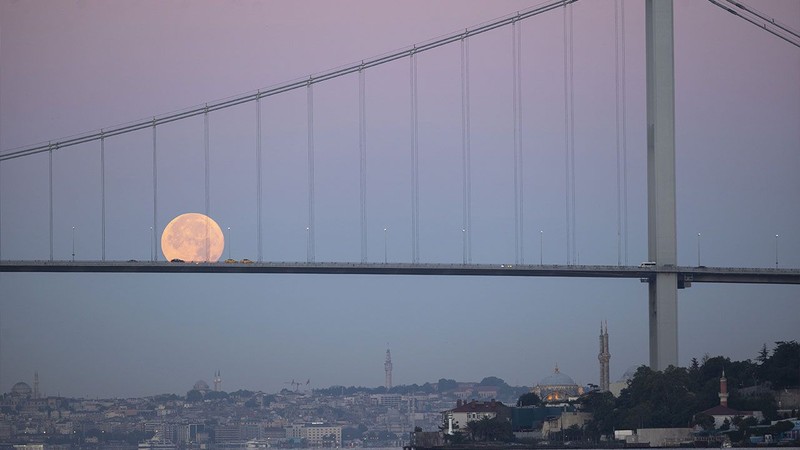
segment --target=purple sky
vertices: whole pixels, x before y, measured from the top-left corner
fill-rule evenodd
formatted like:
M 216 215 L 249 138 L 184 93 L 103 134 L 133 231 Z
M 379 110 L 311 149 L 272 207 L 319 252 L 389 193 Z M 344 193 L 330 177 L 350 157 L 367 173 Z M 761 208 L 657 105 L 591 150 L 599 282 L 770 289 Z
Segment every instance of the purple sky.
M 597 335 L 600 319 L 610 322 L 612 379 L 648 360 L 646 286 L 634 281 L 594 280 L 320 276 L 48 275 L 0 273 L 0 391 L 39 372 L 45 393 L 82 396 L 144 395 L 184 391 L 221 369 L 226 389 L 279 390 L 290 379 L 311 379 L 314 388 L 334 384 L 381 385 L 386 344 L 392 346 L 395 384 L 434 381 L 441 377 L 475 381 L 492 374 L 518 385 L 533 385 L 556 365 L 581 383 L 597 383 Z M 444 1 L 32 2 L 0 1 L 0 151 L 137 120 L 288 81 L 391 51 L 533 6 L 525 1 Z M 701 232 L 702 265 L 774 267 L 776 233 L 781 267 L 800 267 L 800 50 L 704 1 L 675 1 L 676 143 L 679 264 L 697 265 L 697 232 Z M 615 113 L 614 2 L 585 2 L 574 5 L 574 86 L 577 248 L 581 264 L 617 264 L 617 201 Z M 539 230 L 543 230 L 543 262 L 565 263 L 563 11 L 557 10 L 523 23 L 522 54 L 525 261 L 539 262 Z M 514 261 L 513 139 L 511 29 L 505 28 L 470 39 L 472 147 L 473 261 L 500 264 Z M 419 55 L 420 248 L 422 262 L 461 262 L 462 248 L 460 52 L 457 44 Z M 407 262 L 411 257 L 409 66 L 405 59 L 367 71 L 368 221 L 369 261 L 383 260 L 383 227 L 388 227 L 389 260 Z M 358 78 L 350 76 L 314 86 L 317 260 L 360 260 Z M 679 292 L 680 364 L 707 353 L 752 359 L 763 343 L 800 338 L 796 286 L 698 285 Z M 262 101 L 264 260 L 305 260 L 307 215 L 306 93 L 303 89 Z M 255 104 L 250 103 L 210 115 L 211 216 L 227 230 L 233 258 L 256 258 Z M 151 134 L 147 131 L 106 140 L 107 258 L 148 260 L 152 219 Z M 74 225 L 77 259 L 100 259 L 99 143 L 92 143 L 54 152 L 54 258 L 70 259 Z M 0 256 L 4 259 L 46 259 L 49 255 L 47 156 L 41 155 L 0 163 Z M 646 260 L 646 215 L 643 2 L 625 1 L 630 265 Z M 178 214 L 204 209 L 203 120 L 197 118 L 159 127 L 159 226 Z M 800 29 L 800 3 L 793 0 L 751 1 L 747 3 L 791 26 Z

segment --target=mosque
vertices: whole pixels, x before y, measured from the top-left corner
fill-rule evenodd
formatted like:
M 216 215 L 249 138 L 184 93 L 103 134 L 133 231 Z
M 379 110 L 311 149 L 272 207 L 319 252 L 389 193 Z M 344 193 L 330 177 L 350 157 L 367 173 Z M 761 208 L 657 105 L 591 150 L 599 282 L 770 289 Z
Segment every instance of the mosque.
M 584 388 L 578 385 L 571 377 L 566 374 L 562 373 L 556 365 L 553 373 L 543 379 L 530 390 L 534 393 L 544 402 L 549 403 L 556 403 L 565 402 L 571 399 L 575 399 L 584 393 Z
M 544 403 L 560 403 L 575 399 L 585 393 L 585 389 L 577 384 L 571 377 L 561 372 L 556 364 L 553 374 L 552 374 L 543 379 L 531 389 L 531 392 L 536 394 Z M 607 323 L 601 323 L 600 328 L 598 360 L 600 364 L 600 383 L 598 387 L 600 392 L 605 392 L 610 391 L 612 386 L 609 379 L 609 364 L 611 356 L 609 348 L 609 339 Z

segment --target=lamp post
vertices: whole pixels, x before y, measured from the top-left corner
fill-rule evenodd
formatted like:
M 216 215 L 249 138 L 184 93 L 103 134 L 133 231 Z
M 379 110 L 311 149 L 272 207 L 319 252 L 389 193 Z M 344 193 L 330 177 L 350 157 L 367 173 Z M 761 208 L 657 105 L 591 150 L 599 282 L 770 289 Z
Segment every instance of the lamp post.
M 778 262 L 779 264 L 778 255 L 778 240 L 779 236 L 777 233 L 775 236 L 775 264 L 776 270 L 778 267 Z
M 701 264 L 700 261 L 701 261 L 700 254 L 700 242 L 701 234 L 699 231 L 697 234 L 697 264 L 698 268 Z
M 72 228 L 72 262 L 76 261 L 75 260 L 75 231 L 76 227 L 74 225 Z
M 384 232 L 384 263 L 385 265 L 388 261 L 388 228 L 385 227 L 383 230 Z
M 540 230 L 540 265 L 543 265 L 543 230 Z
M 151 227 L 153 226 L 149 227 L 150 233 L 150 261 L 152 262 L 154 261 L 155 245 L 155 235 L 153 227 Z
M 231 259 L 232 247 L 232 243 L 231 226 L 227 227 L 228 235 L 228 259 Z
M 310 227 L 306 227 L 307 241 L 307 263 L 310 263 L 311 261 L 310 241 Z
M 461 229 L 462 233 L 462 247 L 463 259 L 462 263 L 466 266 L 467 260 L 466 237 L 466 230 L 463 228 Z

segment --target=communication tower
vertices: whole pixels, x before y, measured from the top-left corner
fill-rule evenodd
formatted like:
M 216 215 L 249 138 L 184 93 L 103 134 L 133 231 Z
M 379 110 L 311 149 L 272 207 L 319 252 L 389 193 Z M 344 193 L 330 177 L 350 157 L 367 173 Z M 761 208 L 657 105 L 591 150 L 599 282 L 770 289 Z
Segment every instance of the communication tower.
M 387 391 L 392 388 L 392 366 L 390 350 L 387 347 L 385 362 L 384 366 L 385 370 L 385 386 Z

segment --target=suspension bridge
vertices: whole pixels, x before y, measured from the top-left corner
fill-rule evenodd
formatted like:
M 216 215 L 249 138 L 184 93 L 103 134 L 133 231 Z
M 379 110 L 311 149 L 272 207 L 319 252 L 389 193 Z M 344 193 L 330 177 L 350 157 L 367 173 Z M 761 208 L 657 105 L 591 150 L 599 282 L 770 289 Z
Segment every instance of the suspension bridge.
M 617 35 L 615 58 L 616 71 L 617 125 L 616 182 L 617 265 L 580 265 L 577 238 L 574 115 L 572 9 L 577 0 L 557 0 L 487 23 L 398 51 L 273 87 L 170 114 L 68 138 L 6 151 L 0 154 L 0 166 L 38 155 L 47 156 L 49 235 L 49 258 L 42 260 L 17 260 L 4 258 L 0 247 L 0 272 L 191 273 L 263 273 L 421 275 L 629 278 L 649 283 L 650 364 L 660 370 L 678 363 L 677 290 L 699 283 L 800 284 L 800 269 L 777 268 L 777 239 L 776 235 L 776 268 L 706 267 L 700 265 L 698 234 L 698 266 L 680 266 L 677 261 L 673 13 L 671 0 L 647 0 L 645 19 L 646 40 L 648 261 L 628 263 L 628 208 L 627 149 L 625 141 L 625 56 L 624 26 Z M 176 122 L 202 118 L 204 214 L 212 216 L 210 123 L 215 113 L 248 104 L 255 105 L 255 201 L 253 219 L 257 236 L 255 261 L 242 261 L 189 263 L 160 261 L 157 232 L 164 229 L 164 212 L 160 208 L 163 172 L 159 172 L 163 151 L 159 131 Z M 525 228 L 523 110 L 522 25 L 526 20 L 563 10 L 564 35 L 564 210 L 566 265 L 525 262 Z M 513 151 L 513 262 L 479 263 L 473 262 L 473 216 L 481 213 L 473 211 L 472 122 L 474 113 L 470 105 L 470 43 L 484 34 L 503 28 L 511 28 Z M 447 46 L 459 47 L 460 133 L 462 263 L 424 263 L 420 243 L 420 131 L 419 58 L 426 53 Z M 368 249 L 368 125 L 366 75 L 382 66 L 408 62 L 409 117 L 410 195 L 410 262 L 389 261 L 385 248 L 383 261 L 370 261 Z M 318 146 L 315 117 L 315 87 L 347 76 L 358 78 L 358 121 L 360 262 L 317 261 Z M 305 93 L 307 208 L 306 261 L 277 262 L 265 255 L 263 230 L 264 204 L 263 146 L 262 102 L 293 92 Z M 139 132 L 150 132 L 152 198 L 150 260 L 121 260 L 107 257 L 107 223 L 115 220 L 108 212 L 107 147 L 112 146 L 115 138 Z M 76 260 L 74 228 L 72 239 L 72 260 L 58 260 L 55 250 L 54 156 L 86 144 L 98 144 L 100 174 L 100 253 L 98 261 Z M 800 37 L 790 28 L 738 2 L 712 1 L 716 6 L 751 22 L 790 44 L 800 47 Z M 624 24 L 624 9 L 616 8 L 614 18 Z M 4 239 L 15 239 L 7 230 L 0 229 Z

